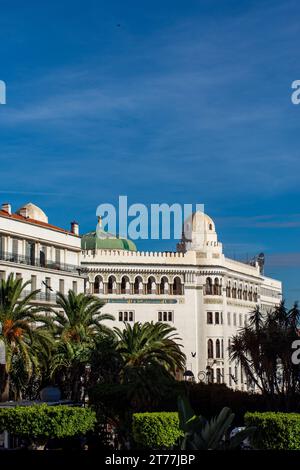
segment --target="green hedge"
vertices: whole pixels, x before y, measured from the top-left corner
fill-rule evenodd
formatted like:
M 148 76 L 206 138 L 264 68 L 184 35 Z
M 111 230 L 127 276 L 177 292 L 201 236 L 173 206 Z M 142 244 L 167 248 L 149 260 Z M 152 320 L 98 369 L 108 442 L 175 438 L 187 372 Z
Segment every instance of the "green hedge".
M 5 430 L 17 436 L 33 439 L 41 437 L 46 438 L 62 438 L 83 435 L 94 427 L 96 420 L 95 414 L 90 408 L 72 407 L 64 405 L 52 406 L 44 405 L 20 406 L 12 408 L 0 408 L 0 432 Z
M 258 449 L 295 450 L 300 450 L 300 414 L 292 413 L 271 412 L 259 413 L 261 412 L 248 413 L 245 416 L 245 424 L 251 426 L 255 426 L 257 429 L 252 439 L 254 447 Z
M 179 420 L 177 412 L 153 412 L 149 413 L 137 413 L 133 414 L 133 420 L 132 424 L 133 438 L 138 447 L 143 448 L 157 449 L 162 448 L 171 448 L 176 445 L 180 436 L 184 436 L 182 432 L 179 428 Z

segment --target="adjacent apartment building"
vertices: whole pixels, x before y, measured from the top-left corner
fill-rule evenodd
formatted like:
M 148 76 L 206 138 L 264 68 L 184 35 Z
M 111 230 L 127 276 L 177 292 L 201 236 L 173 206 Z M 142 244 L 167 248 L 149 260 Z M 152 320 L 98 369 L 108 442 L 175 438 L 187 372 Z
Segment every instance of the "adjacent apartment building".
M 0 216 L 0 278 L 7 277 L 10 272 L 16 276 L 32 283 L 27 288 L 33 290 L 39 289 L 42 291 L 37 295 L 36 302 L 55 305 L 57 291 L 67 293 L 69 289 L 79 292 L 84 291 L 84 281 L 80 274 L 80 260 L 81 242 L 78 231 L 78 224 L 73 222 L 69 231 L 49 224 L 47 215 L 38 207 L 31 203 L 24 205 L 14 213 L 10 204 L 6 203 L 1 205 Z

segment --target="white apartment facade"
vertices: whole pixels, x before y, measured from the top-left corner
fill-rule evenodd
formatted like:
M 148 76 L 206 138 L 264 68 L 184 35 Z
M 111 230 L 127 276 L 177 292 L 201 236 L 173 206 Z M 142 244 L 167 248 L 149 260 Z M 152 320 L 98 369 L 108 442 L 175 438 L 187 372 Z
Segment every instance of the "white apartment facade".
M 50 305 L 55 305 L 57 291 L 67 293 L 69 289 L 79 292 L 84 292 L 84 280 L 80 274 L 80 260 L 81 242 L 78 232 L 78 223 L 72 222 L 70 231 L 49 224 L 47 215 L 38 207 L 31 203 L 25 205 L 15 212 L 12 212 L 11 205 L 5 202 L 0 209 L 0 278 L 6 278 L 11 272 L 17 277 L 22 278 L 24 282 L 31 281 L 25 292 L 32 290 L 40 289 L 40 293 L 36 297 L 35 303 Z
M 252 310 L 258 305 L 265 311 L 280 303 L 282 295 L 282 282 L 263 276 L 259 264 L 252 265 L 229 259 L 223 254 L 222 245 L 218 240 L 213 219 L 198 211 L 185 221 L 183 241 L 177 246 L 177 252 L 138 252 L 131 241 L 118 238 L 100 231 L 89 233 L 82 237 L 81 272 L 88 279 L 87 290 L 106 301 L 103 312 L 112 314 L 115 318 L 113 325 L 122 328 L 123 322 L 163 321 L 175 326 L 182 341 L 187 360 L 188 376 L 192 374 L 196 380 L 224 383 L 233 388 L 248 390 L 252 387 L 239 365 L 229 360 L 228 349 L 231 339 L 246 323 Z

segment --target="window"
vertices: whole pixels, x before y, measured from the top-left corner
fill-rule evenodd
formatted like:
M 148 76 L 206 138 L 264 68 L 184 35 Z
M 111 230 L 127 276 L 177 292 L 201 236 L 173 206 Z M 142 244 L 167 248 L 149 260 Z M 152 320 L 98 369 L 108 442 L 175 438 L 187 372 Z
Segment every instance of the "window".
M 50 300 L 51 283 L 51 279 L 48 277 L 46 277 L 45 280 L 45 294 L 46 300 Z
M 134 294 L 142 294 L 143 292 L 143 283 L 142 278 L 138 276 L 139 277 L 136 277 L 134 281 L 134 285 L 133 290 L 134 288 Z
M 64 279 L 60 279 L 59 282 L 59 292 L 62 294 L 64 294 Z
M 5 240 L 4 236 L 0 235 L 0 251 L 1 257 L 2 257 L 5 250 Z
M 134 312 L 132 311 L 123 311 L 119 312 L 119 321 L 129 322 L 133 322 L 134 320 Z
M 231 323 L 231 315 L 229 311 L 227 314 L 227 323 L 230 327 Z
M 208 359 L 213 359 L 214 355 L 213 347 L 213 343 L 212 339 L 209 339 L 207 345 L 207 349 Z
M 156 294 L 156 282 L 154 277 L 150 277 L 148 278 L 147 287 L 147 294 Z
M 221 358 L 224 358 L 224 341 L 222 338 L 221 343 Z
M 47 252 L 47 247 L 45 246 L 41 246 L 40 251 L 40 265 L 41 267 L 45 267 L 46 266 Z
M 220 312 L 220 323 L 223 324 L 223 312 Z
M 235 327 L 236 325 L 236 313 L 234 313 L 233 316 L 233 323 Z
M 35 264 L 35 246 L 34 242 L 28 241 L 26 241 L 25 249 L 26 259 L 26 263 L 33 265 Z
M 226 287 L 226 296 L 230 298 L 231 296 L 231 283 L 229 280 L 228 283 Z
M 159 311 L 158 314 L 158 321 L 161 322 L 173 322 L 174 320 L 174 315 L 172 311 Z
M 231 388 L 232 384 L 232 371 L 230 366 L 229 368 L 229 385 Z
M 215 312 L 215 324 L 219 324 L 220 323 L 220 319 L 219 312 Z
M 96 276 L 94 282 L 94 293 L 97 294 L 103 293 L 103 281 L 101 276 Z
M 128 277 L 127 276 L 123 276 L 121 280 L 121 294 L 129 294 L 130 292 L 130 282 Z
M 213 324 L 213 312 L 207 312 L 207 324 Z
M 173 283 L 173 294 L 176 295 L 182 295 L 183 293 L 183 289 L 182 285 L 181 280 L 179 277 L 175 277 Z
M 164 276 L 161 280 L 160 285 L 160 294 L 168 294 L 169 292 L 169 288 L 168 279 L 165 277 Z
M 31 290 L 32 292 L 36 290 L 37 288 L 37 276 L 35 275 L 31 275 Z
M 242 316 L 243 315 L 239 314 L 239 326 L 242 326 Z
M 213 292 L 212 280 L 209 276 L 206 280 L 205 291 L 206 295 L 211 295 Z
M 216 341 L 216 358 L 220 358 L 221 356 L 220 344 L 220 340 L 218 338 Z
M 214 294 L 217 295 L 221 295 L 221 290 L 222 288 L 220 282 L 218 278 L 215 278 L 214 285 Z
M 216 381 L 219 385 L 221 382 L 221 370 L 222 369 L 218 368 L 216 370 Z
M 61 260 L 61 250 L 57 248 L 55 250 L 55 262 L 59 264 Z
M 73 281 L 72 285 L 72 289 L 75 294 L 77 294 L 77 281 Z
M 14 238 L 12 240 L 12 251 L 14 255 L 18 255 L 18 246 L 19 242 L 18 239 Z
M 115 276 L 109 276 L 107 286 L 107 290 L 108 294 L 111 294 L 116 292 L 116 281 L 114 277 Z

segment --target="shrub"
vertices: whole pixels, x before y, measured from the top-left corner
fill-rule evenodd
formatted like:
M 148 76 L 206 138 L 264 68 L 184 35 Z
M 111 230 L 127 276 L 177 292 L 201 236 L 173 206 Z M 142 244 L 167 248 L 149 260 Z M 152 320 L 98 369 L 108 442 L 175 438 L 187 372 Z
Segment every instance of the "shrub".
M 45 443 L 51 438 L 63 438 L 83 435 L 93 428 L 96 420 L 95 414 L 91 409 L 78 407 L 71 407 L 63 405 L 53 406 L 43 404 L 41 405 L 34 405 L 25 407 L 19 406 L 12 408 L 0 408 L 0 432 L 5 430 L 16 436 L 27 438 L 34 442 Z
M 245 416 L 245 424 L 251 426 L 256 426 L 256 431 L 252 438 L 252 442 L 255 448 L 259 449 L 294 450 L 300 450 L 300 414 L 292 413 L 271 412 L 259 413 L 261 412 L 248 413 Z
M 154 449 L 165 448 L 172 448 L 177 444 L 180 437 L 183 436 L 183 432 L 179 428 L 179 418 L 177 412 L 153 412 L 151 413 L 137 413 L 133 414 L 133 420 L 132 424 L 133 438 L 138 447 Z

